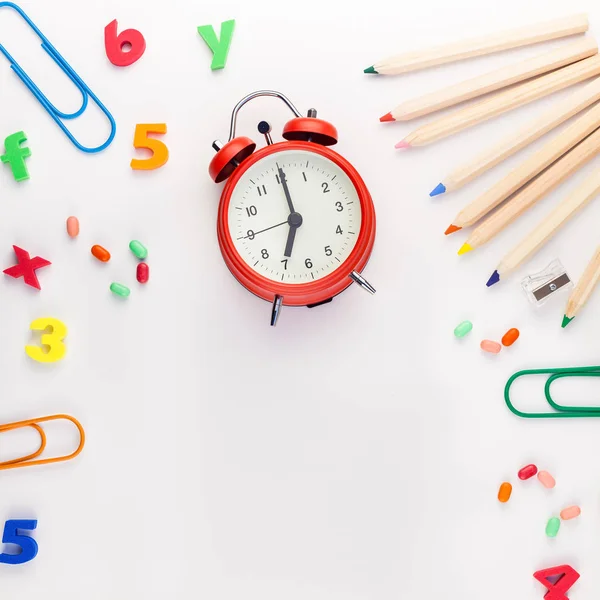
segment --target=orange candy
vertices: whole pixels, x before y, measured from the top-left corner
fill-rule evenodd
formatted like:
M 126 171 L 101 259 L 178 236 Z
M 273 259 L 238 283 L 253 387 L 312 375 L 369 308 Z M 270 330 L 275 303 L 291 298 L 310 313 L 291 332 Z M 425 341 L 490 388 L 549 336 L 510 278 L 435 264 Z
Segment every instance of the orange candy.
M 506 503 L 510 499 L 512 492 L 512 485 L 507 482 L 503 482 L 499 489 L 498 496 L 498 500 L 502 503 Z
M 99 245 L 94 245 L 91 249 L 92 255 L 97 259 L 102 262 L 108 262 L 111 257 L 110 253 L 106 249 Z
M 516 328 L 510 328 L 504 335 L 501 340 L 502 344 L 507 347 L 512 345 L 519 338 L 520 334 L 519 330 Z

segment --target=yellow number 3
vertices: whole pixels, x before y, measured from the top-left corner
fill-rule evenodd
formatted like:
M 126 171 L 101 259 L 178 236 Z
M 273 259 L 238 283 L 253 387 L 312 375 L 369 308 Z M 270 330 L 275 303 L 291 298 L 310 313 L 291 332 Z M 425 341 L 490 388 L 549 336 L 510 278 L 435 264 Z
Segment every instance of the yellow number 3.
M 52 318 L 41 318 L 33 321 L 30 325 L 30 330 L 41 331 L 50 330 L 50 333 L 43 333 L 41 337 L 41 342 L 42 346 L 47 347 L 47 351 L 38 346 L 33 346 L 29 345 L 25 346 L 25 350 L 28 356 L 34 360 L 39 362 L 48 363 L 59 361 L 63 358 L 66 352 L 66 348 L 63 341 L 67 334 L 67 327 L 59 320 Z

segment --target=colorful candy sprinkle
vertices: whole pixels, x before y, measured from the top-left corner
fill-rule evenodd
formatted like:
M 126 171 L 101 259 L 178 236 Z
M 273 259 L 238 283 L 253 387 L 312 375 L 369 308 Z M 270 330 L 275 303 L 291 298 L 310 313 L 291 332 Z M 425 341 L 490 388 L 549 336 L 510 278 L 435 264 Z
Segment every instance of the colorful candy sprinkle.
M 143 262 L 138 264 L 136 272 L 136 278 L 139 283 L 144 284 L 148 282 L 149 278 L 149 266 Z
M 520 334 L 519 330 L 516 328 L 510 328 L 504 335 L 501 340 L 502 344 L 507 347 L 512 345 L 519 338 Z
M 490 353 L 497 354 L 501 351 L 502 346 L 497 342 L 489 340 L 483 340 L 480 344 L 481 349 L 486 352 Z
M 546 527 L 546 535 L 551 538 L 555 538 L 559 531 L 561 523 L 560 519 L 557 517 L 553 517 L 548 520 Z
M 579 506 L 571 506 L 562 510 L 559 517 L 563 520 L 570 520 L 576 518 L 581 515 L 581 510 Z
M 532 464 L 525 466 L 518 471 L 518 475 L 519 479 L 524 481 L 529 479 L 537 474 L 538 470 L 536 466 Z
M 554 478 L 551 474 L 546 471 L 540 471 L 537 475 L 538 479 L 542 484 L 545 488 L 551 489 L 555 487 L 556 483 Z
M 498 496 L 498 500 L 502 503 L 508 502 L 511 496 L 512 492 L 512 485 L 508 482 L 503 482 L 499 489 Z
M 472 322 L 466 320 L 457 325 L 454 330 L 454 334 L 456 338 L 461 338 L 465 336 L 472 330 L 473 326 Z
M 103 262 L 107 262 L 110 260 L 111 256 L 109 252 L 106 249 L 99 245 L 94 245 L 91 249 L 92 255 L 100 261 Z
M 130 289 L 124 285 L 116 282 L 113 282 L 110 286 L 110 290 L 115 294 L 121 297 L 125 298 L 129 296 L 130 294 Z
M 80 227 L 77 217 L 69 216 L 66 222 L 66 227 L 69 237 L 74 238 L 79 235 Z
M 140 242 L 136 240 L 132 240 L 129 245 L 129 247 L 132 252 L 137 258 L 141 260 L 145 260 L 148 256 L 148 252 L 145 246 Z

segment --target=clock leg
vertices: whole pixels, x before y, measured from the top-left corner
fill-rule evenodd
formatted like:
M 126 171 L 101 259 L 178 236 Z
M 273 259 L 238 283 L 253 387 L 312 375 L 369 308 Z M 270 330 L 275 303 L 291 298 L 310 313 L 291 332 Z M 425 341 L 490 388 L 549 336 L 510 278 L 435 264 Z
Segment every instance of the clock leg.
M 271 318 L 271 326 L 276 326 L 282 307 L 283 297 L 284 296 L 276 295 L 275 296 L 272 309 Z
M 353 271 L 349 276 L 352 280 L 358 284 L 361 288 L 367 291 L 372 294 L 375 294 L 376 292 L 375 288 L 364 278 L 360 274 L 355 271 Z

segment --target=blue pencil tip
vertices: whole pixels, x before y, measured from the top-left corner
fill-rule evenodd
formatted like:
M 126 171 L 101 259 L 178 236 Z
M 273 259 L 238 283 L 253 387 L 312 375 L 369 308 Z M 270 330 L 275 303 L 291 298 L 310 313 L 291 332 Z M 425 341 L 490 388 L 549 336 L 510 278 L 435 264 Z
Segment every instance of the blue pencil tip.
M 435 196 L 440 195 L 446 192 L 446 188 L 443 183 L 439 183 L 433 190 L 430 194 L 430 198 Z
M 489 279 L 486 284 L 487 287 L 490 287 L 500 281 L 500 276 L 497 270 L 495 270 L 491 277 Z

